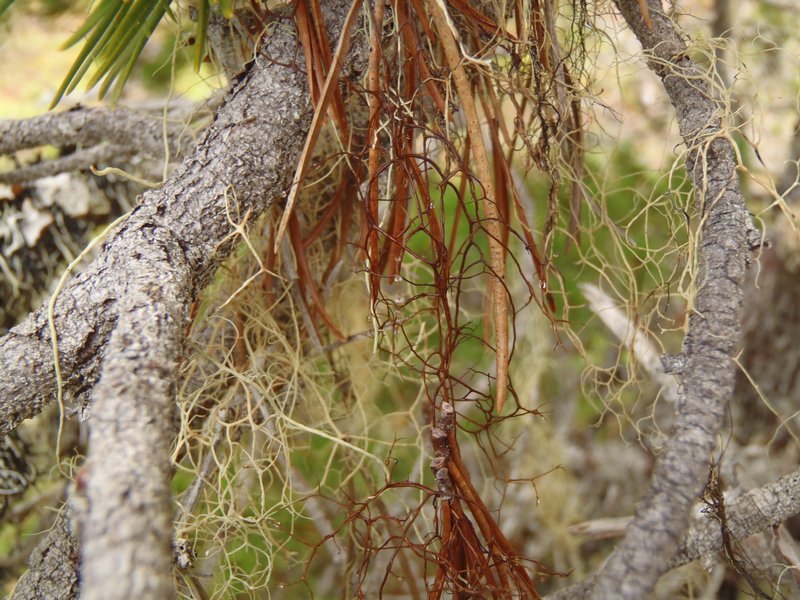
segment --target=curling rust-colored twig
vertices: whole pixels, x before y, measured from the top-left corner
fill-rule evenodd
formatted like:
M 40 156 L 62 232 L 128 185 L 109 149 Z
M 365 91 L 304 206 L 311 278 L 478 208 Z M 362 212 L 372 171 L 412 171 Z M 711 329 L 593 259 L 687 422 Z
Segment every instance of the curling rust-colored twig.
M 449 67 L 452 72 L 458 94 L 462 104 L 471 146 L 471 151 L 476 163 L 477 177 L 483 189 L 483 206 L 486 219 L 485 227 L 489 237 L 490 263 L 493 277 L 490 282 L 489 287 L 491 294 L 495 328 L 496 373 L 496 408 L 498 412 L 502 411 L 507 396 L 509 352 L 508 312 L 505 286 L 502 281 L 505 273 L 505 254 L 502 244 L 501 219 L 496 200 L 495 187 L 470 83 L 463 64 L 463 58 L 449 23 L 445 8 L 440 0 L 434 0 L 431 4 L 432 17 Z

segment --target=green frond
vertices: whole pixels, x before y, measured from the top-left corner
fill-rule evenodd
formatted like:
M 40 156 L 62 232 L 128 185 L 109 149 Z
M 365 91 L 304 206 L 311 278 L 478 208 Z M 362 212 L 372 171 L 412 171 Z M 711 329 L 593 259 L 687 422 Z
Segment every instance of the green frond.
M 51 109 L 58 104 L 64 94 L 72 91 L 83 77 L 99 53 L 103 49 L 114 32 L 113 22 L 119 22 L 121 14 L 116 10 L 109 10 L 102 17 L 97 19 L 94 27 L 88 30 L 89 34 L 79 54 L 58 89 L 50 106 Z M 118 0 L 107 0 L 102 4 L 116 4 Z M 124 3 L 122 14 L 130 4 Z M 101 4 L 97 10 L 101 10 Z M 94 14 L 88 18 L 93 18 Z
M 123 60 L 117 61 L 122 65 L 122 69 L 115 74 L 114 79 L 107 77 L 99 93 L 101 99 L 105 94 L 112 81 L 116 80 L 116 84 L 112 90 L 111 99 L 112 103 L 116 104 L 121 96 L 122 90 L 134 67 L 135 63 L 153 32 L 167 11 L 168 7 L 167 2 L 161 1 L 150 14 L 145 23 L 143 28 L 138 32 L 134 40 L 131 48 L 127 56 L 127 60 Z
M 164 0 L 131 0 L 130 8 L 121 23 L 114 28 L 114 33 L 100 54 L 98 64 L 94 73 L 86 83 L 87 90 L 93 88 L 101 79 L 112 71 L 119 72 L 125 64 L 133 46 L 137 46 L 142 34 L 146 31 L 150 16 L 158 6 L 164 4 Z M 146 32 L 148 39 L 151 32 Z M 161 10 L 159 17 L 164 16 Z
M 123 11 L 109 15 L 110 22 L 103 23 L 104 27 L 98 27 L 87 40 L 79 57 L 82 62 L 76 71 L 79 61 L 77 58 L 70 72 L 71 78 L 65 93 L 71 93 L 85 76 L 89 68 L 96 63 L 98 55 L 106 46 L 114 33 L 115 29 L 124 17 L 127 11 Z M 127 8 L 131 4 L 126 4 Z
M 105 30 L 105 26 L 98 26 L 98 23 L 109 15 L 113 16 L 119 10 L 119 0 L 101 0 L 79 28 L 62 45 L 62 49 L 70 48 L 97 27 Z M 126 7 L 129 4 L 124 3 Z

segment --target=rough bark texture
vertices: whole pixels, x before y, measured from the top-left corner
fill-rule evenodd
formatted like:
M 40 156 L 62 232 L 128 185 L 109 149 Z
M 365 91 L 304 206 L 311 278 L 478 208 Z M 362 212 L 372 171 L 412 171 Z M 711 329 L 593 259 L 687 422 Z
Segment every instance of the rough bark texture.
M 70 170 L 85 169 L 100 162 L 121 162 L 135 155 L 162 160 L 168 147 L 171 160 L 190 151 L 194 141 L 183 126 L 169 125 L 166 131 L 166 146 L 164 125 L 162 117 L 137 113 L 126 109 L 101 109 L 80 107 L 64 112 L 47 114 L 19 121 L 0 121 L 0 154 L 10 154 L 17 151 L 46 145 L 65 146 L 77 146 L 83 149 L 55 160 L 45 161 L 0 174 L 0 183 L 21 183 Z
M 750 491 L 726 504 L 727 525 L 732 539 L 742 540 L 753 534 L 778 525 L 800 511 L 800 469 L 770 484 Z M 723 545 L 722 535 L 719 521 L 715 517 L 703 515 L 695 518 L 691 528 L 680 544 L 678 551 L 669 561 L 669 568 L 674 568 L 701 557 L 716 556 L 722 551 Z
M 265 211 L 288 187 L 311 117 L 305 78 L 291 21 L 278 21 L 263 42 L 259 57 L 237 82 L 195 150 L 160 190 L 148 192 L 124 223 L 106 241 L 99 256 L 58 295 L 54 312 L 61 366 L 69 399 L 86 401 L 91 394 L 90 453 L 77 487 L 87 502 L 75 505 L 82 537 L 81 598 L 160 599 L 174 595 L 171 567 L 172 515 L 169 452 L 173 437 L 174 388 L 190 303 L 237 242 L 237 227 Z M 56 391 L 47 314 L 41 309 L 0 340 L 0 369 L 7 375 L 0 382 L 0 433 L 10 430 L 21 420 L 37 413 Z M 328 7 L 335 23 L 343 17 L 346 6 Z
M 147 193 L 126 222 L 106 241 L 100 254 L 85 271 L 69 282 L 57 299 L 54 312 L 62 370 L 68 399 L 86 401 L 99 373 L 99 366 L 120 313 L 119 300 L 127 292 L 126 282 L 136 269 L 148 268 L 152 281 L 159 281 L 161 264 L 146 267 L 142 262 L 130 259 L 139 253 L 143 230 L 161 228 L 160 242 L 180 251 L 185 266 L 180 275 L 192 297 L 209 279 L 215 268 L 235 244 L 229 216 L 236 222 L 261 214 L 287 188 L 311 115 L 302 69 L 294 67 L 297 58 L 294 39 L 288 23 L 278 23 L 259 59 L 236 85 L 214 122 L 200 139 L 196 150 L 160 189 Z M 0 434 L 13 429 L 22 420 L 35 415 L 54 397 L 56 389 L 47 311 L 41 308 L 0 340 L 0 425 Z
M 81 527 L 82 555 L 81 597 L 86 600 L 114 598 L 168 598 L 174 593 L 170 567 L 172 562 L 171 541 L 172 522 L 170 446 L 174 437 L 174 388 L 191 294 L 190 281 L 183 253 L 170 233 L 163 229 L 144 226 L 138 232 L 138 250 L 127 259 L 131 275 L 124 280 L 119 310 L 120 315 L 107 348 L 100 379 L 93 391 L 88 461 L 85 467 L 87 511 Z M 159 275 L 153 279 L 153 267 L 158 267 Z
M 64 146 L 92 146 L 108 142 L 127 147 L 139 153 L 148 153 L 157 158 L 164 154 L 164 126 L 161 118 L 138 113 L 124 108 L 105 109 L 79 107 L 65 112 L 50 113 L 23 120 L 0 121 L 0 154 L 8 154 L 24 149 L 34 148 L 45 145 Z M 172 153 L 190 147 L 191 137 L 182 142 L 178 134 L 185 129 L 172 126 L 168 130 L 168 139 Z
M 231 228 L 252 214 L 260 214 L 286 185 L 309 122 L 303 73 L 287 65 L 293 64 L 296 46 L 292 31 L 279 25 L 264 45 L 264 56 L 238 85 L 192 155 L 163 189 L 151 195 L 158 199 L 154 205 L 144 204 L 136 209 L 124 229 L 125 252 L 112 254 L 100 280 L 114 282 L 118 318 L 106 347 L 100 382 L 94 387 L 87 490 L 88 510 L 83 527 L 82 597 L 91 600 L 112 598 L 165 598 L 174 593 L 171 569 L 171 507 L 169 449 L 172 439 L 175 379 L 190 302 L 220 257 L 235 243 Z
M 76 541 L 69 532 L 69 516 L 62 512 L 46 537 L 36 548 L 28 561 L 29 569 L 19 580 L 12 595 L 12 600 L 74 600 L 78 595 L 78 573 L 79 553 Z
M 242 69 L 246 61 L 242 48 L 241 38 L 233 32 L 234 23 L 225 18 L 216 11 L 212 11 L 210 15 L 207 32 L 208 40 L 216 60 L 229 80 L 233 79 Z M 234 20 L 238 20 L 238 16 L 234 16 Z
M 616 0 L 616 4 L 647 53 L 649 66 L 658 74 L 676 111 L 680 130 L 688 149 L 687 168 L 693 180 L 701 221 L 697 271 L 697 290 L 682 353 L 683 388 L 669 442 L 659 459 L 650 485 L 623 540 L 597 575 L 591 594 L 592 598 L 642 599 L 649 596 L 688 525 L 690 508 L 700 492 L 707 473 L 709 456 L 722 423 L 725 404 L 733 390 L 735 369 L 732 360 L 738 345 L 743 283 L 748 252 L 749 218 L 736 174 L 736 159 L 729 141 L 722 136 L 719 108 L 713 100 L 701 70 L 686 54 L 686 46 L 677 28 L 664 14 L 659 1 L 649 0 L 648 5 L 653 24 L 652 29 L 645 27 L 637 0 Z
M 731 537 L 738 540 L 743 540 L 749 536 L 781 523 L 790 517 L 800 512 L 800 469 L 768 485 L 754 489 L 726 504 L 727 523 Z M 722 537 L 719 520 L 710 515 L 699 515 L 694 518 L 691 527 L 679 544 L 677 552 L 673 554 L 666 568 L 671 569 L 700 558 L 719 556 L 723 548 Z M 591 577 L 580 583 L 546 596 L 546 600 L 569 600 L 588 597 L 592 589 L 595 579 Z

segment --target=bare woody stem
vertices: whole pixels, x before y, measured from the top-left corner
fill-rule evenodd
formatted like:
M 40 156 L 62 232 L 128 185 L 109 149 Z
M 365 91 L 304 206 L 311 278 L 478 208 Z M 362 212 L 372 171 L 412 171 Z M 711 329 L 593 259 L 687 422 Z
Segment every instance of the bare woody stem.
M 794 515 L 800 513 L 800 468 L 792 473 L 762 487 L 751 490 L 726 505 L 727 524 L 730 536 L 738 540 L 742 540 L 754 534 L 779 524 Z M 723 540 L 719 521 L 712 515 L 701 514 L 695 517 L 689 530 L 678 545 L 678 550 L 669 560 L 667 568 L 674 569 L 696 559 L 713 560 L 723 549 Z M 585 581 L 546 596 L 546 600 L 568 600 L 587 597 L 592 588 L 593 577 Z
M 709 458 L 721 426 L 726 402 L 733 390 L 735 369 L 732 359 L 739 343 L 742 288 L 748 255 L 749 218 L 736 174 L 737 161 L 730 141 L 724 132 L 720 108 L 714 100 L 702 71 L 688 56 L 682 33 L 663 12 L 660 1 L 649 0 L 650 28 L 637 0 L 615 0 L 620 12 L 643 46 L 650 68 L 659 75 L 675 110 L 682 137 L 687 148 L 686 165 L 693 182 L 701 225 L 698 244 L 697 289 L 681 359 L 683 365 L 683 390 L 678 401 L 678 410 L 665 451 L 659 458 L 648 491 L 640 502 L 625 537 L 596 577 L 590 597 L 599 599 L 614 598 L 635 600 L 649 596 L 688 526 L 690 508 L 700 492 L 706 479 Z

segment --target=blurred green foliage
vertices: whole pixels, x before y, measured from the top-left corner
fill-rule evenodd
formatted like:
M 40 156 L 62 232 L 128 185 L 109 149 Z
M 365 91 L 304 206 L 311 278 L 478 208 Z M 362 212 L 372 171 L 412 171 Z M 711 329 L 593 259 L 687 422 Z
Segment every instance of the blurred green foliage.
M 109 93 L 112 104 L 117 102 L 145 46 L 162 20 L 166 17 L 175 22 L 179 20 L 169 0 L 98 0 L 91 7 L 82 25 L 64 44 L 64 48 L 69 48 L 82 42 L 81 50 L 54 96 L 50 107 L 57 105 L 65 94 L 72 92 L 81 82 L 85 82 L 88 89 L 98 86 L 98 94 L 101 99 Z M 194 67 L 197 72 L 207 54 L 207 30 L 210 10 L 218 10 L 227 18 L 233 17 L 235 5 L 233 0 L 199 0 L 194 19 Z M 58 12 L 70 8 L 70 3 L 60 0 L 46 0 L 42 7 L 47 12 Z M 9 9 L 16 0 L 0 0 L 0 17 Z

